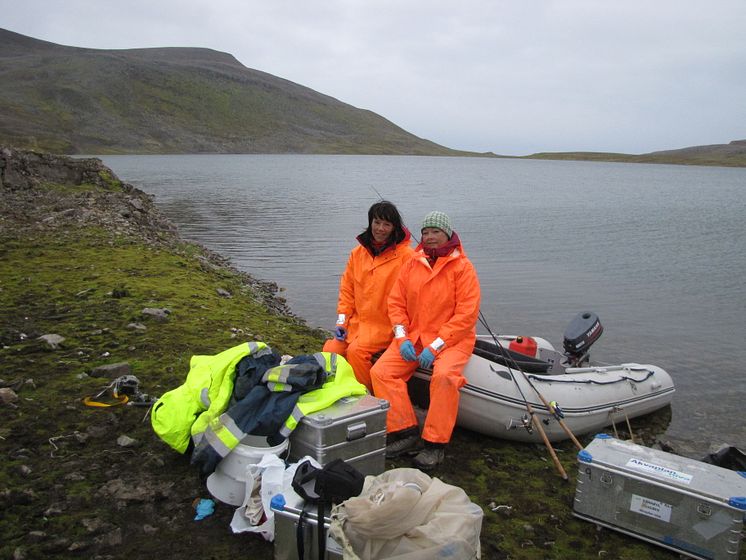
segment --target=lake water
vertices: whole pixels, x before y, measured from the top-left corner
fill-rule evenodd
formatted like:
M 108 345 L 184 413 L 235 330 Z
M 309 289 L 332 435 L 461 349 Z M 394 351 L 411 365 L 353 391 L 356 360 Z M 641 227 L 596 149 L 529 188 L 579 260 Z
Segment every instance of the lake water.
M 563 330 L 578 311 L 597 312 L 606 331 L 592 351 L 596 359 L 611 363 L 628 362 L 651 363 L 665 368 L 673 377 L 677 387 L 666 437 L 688 454 L 701 457 L 712 444 L 728 443 L 746 449 L 743 401 L 746 397 L 746 247 L 746 169 L 656 165 L 466 158 L 276 155 L 195 155 L 187 156 L 106 156 L 101 159 L 123 180 L 155 196 L 158 207 L 178 225 L 182 235 L 231 258 L 236 266 L 256 277 L 277 282 L 293 311 L 314 326 L 333 328 L 339 278 L 356 235 L 366 226 L 367 208 L 381 196 L 396 203 L 416 237 L 424 214 L 435 209 L 448 212 L 479 275 L 482 288 L 482 309 L 493 332 L 542 336 L 561 349 Z

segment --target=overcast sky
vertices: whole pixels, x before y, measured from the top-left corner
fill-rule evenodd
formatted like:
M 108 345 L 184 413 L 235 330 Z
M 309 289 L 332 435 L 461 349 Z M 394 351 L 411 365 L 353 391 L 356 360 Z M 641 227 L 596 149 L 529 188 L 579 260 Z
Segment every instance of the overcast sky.
M 205 47 L 233 54 L 242 64 L 298 83 L 355 106 L 374 111 L 412 133 L 452 148 L 521 156 L 540 151 L 595 151 L 637 153 L 746 139 L 746 0 L 513 0 L 45 0 L 0 0 L 0 27 L 58 44 L 94 48 L 129 48 L 171 46 Z

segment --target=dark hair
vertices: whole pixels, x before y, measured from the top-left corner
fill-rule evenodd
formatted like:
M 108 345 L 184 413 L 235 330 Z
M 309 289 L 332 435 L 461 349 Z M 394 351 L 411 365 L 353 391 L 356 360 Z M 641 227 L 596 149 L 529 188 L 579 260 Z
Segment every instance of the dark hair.
M 371 206 L 368 212 L 368 226 L 365 233 L 368 238 L 372 238 L 372 223 L 375 218 L 390 222 L 394 227 L 392 234 L 393 241 L 397 244 L 404 240 L 405 234 L 401 216 L 398 210 L 394 204 L 385 200 L 381 200 Z

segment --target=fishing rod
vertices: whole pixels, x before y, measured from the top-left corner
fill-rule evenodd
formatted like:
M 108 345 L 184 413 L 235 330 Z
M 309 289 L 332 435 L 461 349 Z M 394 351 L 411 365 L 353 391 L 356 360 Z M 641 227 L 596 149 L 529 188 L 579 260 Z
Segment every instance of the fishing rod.
M 530 418 L 540 435 L 553 461 L 555 466 L 563 480 L 568 481 L 568 476 L 560 462 L 554 449 L 549 441 L 541 422 L 534 412 L 533 408 L 525 396 L 520 386 L 513 373 L 512 368 L 508 365 L 508 371 L 522 398 Z M 505 352 L 497 337 L 493 333 L 487 324 L 481 311 L 479 310 L 480 320 L 492 337 L 497 347 L 501 352 L 506 360 L 510 358 L 518 370 L 522 373 L 524 378 L 527 377 L 516 361 Z M 490 365 L 493 372 L 498 372 Z
M 371 185 L 369 185 L 372 190 L 377 194 L 381 202 L 385 201 L 384 197 L 381 194 L 376 188 Z
M 556 401 L 548 402 L 531 380 L 520 367 L 517 361 L 505 351 L 503 347 L 495 340 L 506 362 L 510 360 L 519 370 L 527 382 L 535 392 L 544 405 L 555 418 L 566 434 L 580 451 L 584 448 L 577 439 L 564 421 L 564 414 Z M 492 332 L 483 314 L 480 309 L 480 321 L 487 330 L 492 334 Z

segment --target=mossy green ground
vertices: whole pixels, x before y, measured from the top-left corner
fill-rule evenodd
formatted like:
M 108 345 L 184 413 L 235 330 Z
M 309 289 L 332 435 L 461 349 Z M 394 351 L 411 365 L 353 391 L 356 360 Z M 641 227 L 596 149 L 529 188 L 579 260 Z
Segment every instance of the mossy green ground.
M 298 319 L 269 312 L 243 277 L 231 270 L 207 264 L 199 247 L 185 244 L 174 251 L 157 249 L 91 229 L 29 240 L 6 239 L 0 250 L 0 337 L 1 379 L 13 386 L 20 398 L 15 407 L 1 407 L 0 438 L 3 460 L 0 467 L 0 558 L 10 558 L 19 546 L 30 559 L 47 553 L 58 557 L 88 555 L 90 550 L 68 552 L 69 545 L 96 539 L 86 527 L 91 519 L 107 520 L 106 535 L 114 527 L 122 528 L 123 541 L 106 552 L 114 557 L 142 557 L 144 550 L 182 552 L 185 558 L 193 546 L 192 532 L 204 537 L 205 558 L 224 548 L 226 559 L 241 551 L 246 558 L 246 539 L 230 535 L 228 512 L 200 524 L 193 522 L 192 500 L 207 493 L 186 459 L 171 450 L 156 437 L 143 417 L 146 409 L 132 406 L 92 408 L 82 405 L 81 398 L 98 393 L 110 380 L 83 376 L 99 365 L 128 361 L 145 392 L 156 396 L 183 383 L 193 354 L 211 354 L 248 340 L 271 341 L 273 348 L 282 353 L 299 354 L 319 350 L 322 333 L 304 326 Z M 143 502 L 113 499 L 101 488 L 119 478 L 134 490 L 140 480 L 153 481 L 154 476 L 167 490 Z M 144 307 L 168 308 L 171 312 L 167 322 L 148 321 L 140 314 Z M 66 337 L 60 348 L 53 350 L 37 337 L 52 333 Z M 251 538 L 247 539 L 261 551 L 256 558 L 271 558 L 271 545 Z M 135 449 L 119 447 L 115 440 L 124 433 L 140 442 Z M 32 531 L 43 531 L 49 538 L 28 539 Z M 147 524 L 158 529 L 153 535 L 142 531 Z M 127 328 L 140 321 L 148 330 Z M 218 295 L 219 287 L 233 295 L 229 298 Z M 31 473 L 23 473 L 22 466 L 30 467 Z
M 86 376 L 96 365 L 129 361 L 145 392 L 156 396 L 183 383 L 193 354 L 213 354 L 246 340 L 262 340 L 283 354 L 311 353 L 320 349 L 324 335 L 295 318 L 269 312 L 242 276 L 229 268 L 207 265 L 198 246 L 184 244 L 168 251 L 90 229 L 54 236 L 4 240 L 0 249 L 0 360 L 3 365 L 0 378 L 14 386 L 20 398 L 15 407 L 0 407 L 0 446 L 3 458 L 0 468 L 0 558 L 10 558 L 22 551 L 26 558 L 42 557 L 271 559 L 274 546 L 250 534 L 233 535 L 229 527 L 234 508 L 219 503 L 214 515 L 196 523 L 192 501 L 209 495 L 187 458 L 171 450 L 153 434 L 143 408 L 124 406 L 101 409 L 85 407 L 80 399 L 100 391 L 107 381 Z M 512 443 L 457 429 L 444 464 L 431 474 L 462 488 L 485 512 L 482 530 L 482 557 L 488 559 L 676 559 L 676 554 L 572 517 L 576 449 L 567 442 L 556 447 L 570 481 L 562 481 L 542 446 Z M 164 307 L 172 311 L 167 322 L 146 321 L 140 313 L 144 307 Z M 60 348 L 52 351 L 38 336 L 53 333 L 66 337 Z M 134 448 L 118 446 L 116 439 L 124 433 L 139 442 Z M 394 460 L 387 467 L 411 466 L 407 460 Z M 144 331 L 127 327 L 136 321 L 147 325 Z M 150 495 L 138 495 L 138 488 L 147 483 Z M 218 295 L 219 287 L 233 295 L 229 298 Z

